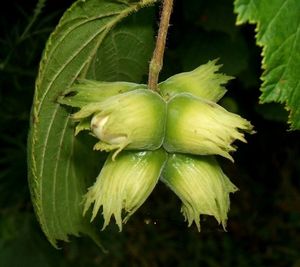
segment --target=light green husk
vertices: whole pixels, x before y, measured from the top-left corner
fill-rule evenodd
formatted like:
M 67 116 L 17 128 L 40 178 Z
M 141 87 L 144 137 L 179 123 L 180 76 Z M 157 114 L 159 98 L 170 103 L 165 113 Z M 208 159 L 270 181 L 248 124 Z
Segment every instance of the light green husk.
M 216 103 L 206 100 L 194 97 L 189 94 L 179 94 L 168 101 L 167 114 L 166 133 L 164 143 L 164 148 L 169 152 L 187 153 L 201 155 L 220 155 L 233 161 L 232 156 L 228 153 L 237 150 L 233 144 L 236 139 L 246 143 L 243 132 L 254 133 L 253 127 L 249 122 L 238 115 L 227 111 Z
M 185 72 L 172 76 L 158 85 L 159 90 L 161 94 L 165 99 L 169 99 L 174 96 L 181 93 L 189 93 L 194 96 L 203 98 L 211 101 L 216 102 L 222 98 L 227 91 L 224 86 L 229 80 L 233 79 L 233 77 L 225 75 L 226 74 L 216 73 L 222 65 L 216 65 L 217 60 L 214 60 L 202 65 L 190 72 Z
M 154 150 L 159 148 L 162 144 L 165 132 L 166 110 L 166 103 L 158 94 L 148 90 L 140 89 L 111 97 L 101 102 L 93 103 L 84 106 L 76 113 L 72 116 L 74 120 L 81 121 L 91 117 L 90 129 L 95 137 L 101 140 L 95 145 L 94 149 L 108 151 L 115 150 L 114 159 L 118 153 L 124 149 L 139 150 Z M 78 127 L 78 131 L 86 128 L 86 123 L 81 122 Z
M 100 102 L 105 100 L 112 96 L 140 89 L 147 89 L 146 85 L 139 84 L 127 82 L 106 82 L 91 80 L 81 80 L 75 84 L 65 92 L 63 96 L 59 97 L 58 102 L 65 105 L 81 108 L 86 105 L 95 102 Z
M 102 213 L 104 218 L 104 224 L 102 230 L 108 225 L 113 215 L 121 232 L 122 228 L 122 222 L 126 222 L 129 218 L 144 202 L 148 197 L 154 188 L 158 180 L 167 158 L 166 152 L 162 149 L 161 150 L 140 152 L 125 151 L 121 152 L 115 161 L 112 160 L 112 153 L 110 154 L 95 183 L 92 187 L 90 187 L 85 197 L 84 213 L 86 213 L 90 206 L 94 203 L 91 221 L 95 218 L 101 206 L 103 209 Z M 122 209 L 126 215 L 124 219 L 122 219 Z
M 227 215 L 230 205 L 229 193 L 237 192 L 237 189 L 223 172 L 213 156 L 193 156 L 187 155 L 173 154 L 169 156 L 161 178 L 162 181 L 173 190 L 176 195 L 182 200 L 182 206 L 181 210 L 190 227 L 194 221 L 199 231 L 200 231 L 200 214 L 213 215 L 219 223 L 221 223 L 224 229 L 226 228 Z

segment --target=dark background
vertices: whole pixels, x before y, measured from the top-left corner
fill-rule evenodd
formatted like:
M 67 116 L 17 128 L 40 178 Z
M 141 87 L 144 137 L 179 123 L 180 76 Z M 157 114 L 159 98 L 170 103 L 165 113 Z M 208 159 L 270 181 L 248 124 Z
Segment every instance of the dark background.
M 219 62 L 224 64 L 223 72 L 238 77 L 228 85 L 229 92 L 221 104 L 227 108 L 242 115 L 254 124 L 257 134 L 247 137 L 248 144 L 238 144 L 240 149 L 234 154 L 235 164 L 225 161 L 221 161 L 224 171 L 239 188 L 238 192 L 232 195 L 227 232 L 224 232 L 214 219 L 208 216 L 202 216 L 202 231 L 198 233 L 195 226 L 188 228 L 180 212 L 180 202 L 170 190 L 160 183 L 149 199 L 129 221 L 121 234 L 114 225 L 102 233 L 103 244 L 110 251 L 105 255 L 90 239 L 72 237 L 70 243 L 60 243 L 60 250 L 53 249 L 41 231 L 34 215 L 27 184 L 26 147 L 29 114 L 33 96 L 35 78 L 37 74 L 39 60 L 46 41 L 64 11 L 74 1 L 68 0 L 48 0 L 45 7 L 28 31 L 24 33 L 33 16 L 36 1 L 28 0 L 24 1 L 10 0 L 1 8 L 0 27 L 1 34 L 0 43 L 0 126 L 1 153 L 0 158 L 0 267 L 97 266 L 111 267 L 118 266 L 142 267 L 171 266 L 192 267 L 196 266 L 223 267 L 231 266 L 248 267 L 272 266 L 277 267 L 289 266 L 300 267 L 300 133 L 288 131 L 287 114 L 281 106 L 276 104 L 258 105 L 261 69 L 260 48 L 255 45 L 253 26 L 236 27 L 232 1 L 176 0 L 168 42 L 168 47 L 162 79 L 179 72 L 189 70 L 211 59 L 220 58 Z

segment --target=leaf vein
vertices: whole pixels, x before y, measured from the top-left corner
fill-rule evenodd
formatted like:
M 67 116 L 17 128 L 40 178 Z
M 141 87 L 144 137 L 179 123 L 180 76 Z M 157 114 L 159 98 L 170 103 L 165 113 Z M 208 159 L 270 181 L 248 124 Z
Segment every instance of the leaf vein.
M 271 20 L 270 20 L 265 29 L 264 32 L 261 33 L 261 38 L 259 39 L 262 39 L 264 35 L 268 33 L 269 29 L 271 29 L 271 26 L 276 22 L 277 18 L 281 12 L 282 10 L 289 1 L 290 0 L 286 0 L 285 2 L 284 0 L 276 12 L 274 16 L 272 16 Z
M 59 229 L 62 229 L 61 224 L 57 214 L 56 203 L 57 205 L 56 196 L 56 184 L 57 180 L 58 166 L 60 162 L 59 160 L 62 150 L 63 142 L 65 135 L 67 127 L 69 120 L 70 119 L 66 118 L 65 123 L 63 129 L 61 133 L 61 137 L 58 144 L 58 150 L 56 156 L 55 165 L 53 173 L 53 183 L 52 187 L 53 193 L 52 202 L 53 210 L 53 214 L 55 214 L 56 221 L 59 226 Z M 53 222 L 54 224 L 54 219 Z M 65 178 L 66 180 L 66 177 Z

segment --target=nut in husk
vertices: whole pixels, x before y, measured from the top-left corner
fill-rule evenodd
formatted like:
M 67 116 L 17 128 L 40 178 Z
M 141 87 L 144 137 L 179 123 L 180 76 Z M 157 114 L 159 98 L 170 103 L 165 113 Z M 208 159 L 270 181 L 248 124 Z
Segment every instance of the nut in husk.
M 171 154 L 169 157 L 163 172 L 161 180 L 172 189 L 172 191 L 182 200 L 182 206 L 181 210 L 185 218 L 188 222 L 189 226 L 194 222 L 200 232 L 200 215 L 203 214 L 214 216 L 219 223 L 221 223 L 224 229 L 226 228 L 227 215 L 230 204 L 229 193 L 234 193 L 237 189 L 223 172 L 213 156 L 196 156 L 176 154 Z
M 94 202 L 91 221 L 95 218 L 101 206 L 104 219 L 103 230 L 109 223 L 113 215 L 120 230 L 122 230 L 122 222 L 126 222 L 129 218 L 144 202 L 148 197 L 154 188 L 158 180 L 167 158 L 167 153 L 162 149 L 154 151 L 135 152 L 131 151 L 122 151 L 116 159 L 117 160 L 112 160 L 112 152 L 108 157 L 96 181 L 93 186 L 89 188 L 85 197 L 84 214 Z M 122 211 L 125 210 L 125 218 L 122 220 Z

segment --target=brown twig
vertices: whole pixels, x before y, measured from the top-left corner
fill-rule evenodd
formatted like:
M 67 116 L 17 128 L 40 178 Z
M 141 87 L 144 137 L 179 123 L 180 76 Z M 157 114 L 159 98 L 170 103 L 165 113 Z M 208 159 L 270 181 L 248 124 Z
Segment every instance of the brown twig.
M 161 16 L 156 45 L 150 64 L 149 69 L 149 74 L 148 85 L 149 89 L 154 90 L 152 91 L 157 91 L 157 87 L 159 75 L 163 65 L 163 60 L 168 30 L 170 18 L 172 12 L 173 4 L 173 0 L 163 0 L 163 3 Z

